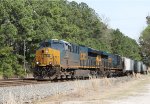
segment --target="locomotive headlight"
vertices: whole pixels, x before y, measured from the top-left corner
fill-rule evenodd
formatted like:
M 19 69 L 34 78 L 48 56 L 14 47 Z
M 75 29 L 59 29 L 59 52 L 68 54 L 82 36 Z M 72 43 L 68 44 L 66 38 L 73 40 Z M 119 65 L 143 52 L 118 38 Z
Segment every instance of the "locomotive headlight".
M 46 49 L 46 53 L 48 53 L 48 49 Z
M 39 62 L 36 62 L 36 64 L 39 64 Z

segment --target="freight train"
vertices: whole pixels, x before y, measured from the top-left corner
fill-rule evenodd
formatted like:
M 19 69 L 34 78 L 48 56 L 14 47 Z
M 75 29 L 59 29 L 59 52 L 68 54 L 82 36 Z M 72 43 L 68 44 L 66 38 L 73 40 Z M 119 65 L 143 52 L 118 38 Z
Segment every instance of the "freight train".
M 127 75 L 134 73 L 146 73 L 147 71 L 147 66 L 140 61 L 137 61 L 124 57 L 119 56 L 121 55 L 111 54 L 104 51 L 96 50 L 92 48 L 86 46 L 74 44 L 63 40 L 53 39 L 49 40 L 45 40 L 40 43 L 40 47 L 36 50 L 34 70 L 33 69 L 34 78 L 37 79 L 42 79 L 49 78 L 50 80 L 62 78 L 85 78 L 90 76 L 99 77 L 109 77 Z

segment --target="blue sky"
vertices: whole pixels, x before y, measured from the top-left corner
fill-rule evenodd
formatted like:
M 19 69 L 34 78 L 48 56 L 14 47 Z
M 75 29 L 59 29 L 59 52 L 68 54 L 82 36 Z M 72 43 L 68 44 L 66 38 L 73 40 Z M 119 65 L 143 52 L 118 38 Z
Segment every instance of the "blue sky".
M 71 1 L 75 1 L 79 3 L 81 2 L 85 2 L 88 6 L 94 9 L 96 13 L 98 13 L 101 18 L 105 20 L 105 18 L 107 18 L 107 22 L 109 26 L 110 27 L 114 29 L 119 28 L 121 32 L 122 32 L 126 35 L 136 40 L 138 40 L 139 36 L 142 31 L 146 26 L 146 17 L 149 13 L 150 16 L 150 0 L 68 0 Z

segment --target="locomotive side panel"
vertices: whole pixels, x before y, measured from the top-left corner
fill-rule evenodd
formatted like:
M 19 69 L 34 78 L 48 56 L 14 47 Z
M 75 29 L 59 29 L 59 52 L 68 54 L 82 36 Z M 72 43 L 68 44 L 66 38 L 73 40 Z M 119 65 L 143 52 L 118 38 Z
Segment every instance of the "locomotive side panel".
M 88 66 L 88 48 L 83 46 L 79 46 L 80 54 L 80 68 L 87 68 Z
M 111 62 L 111 67 L 116 70 L 121 70 L 123 66 L 122 65 L 122 58 L 118 55 L 110 54 L 109 57 L 109 61 Z M 110 60 L 111 60 L 112 61 L 110 61 Z
M 80 65 L 80 60 L 79 62 L 80 58 L 79 52 L 80 54 L 79 46 L 74 44 L 71 44 L 70 50 L 69 53 L 69 61 L 70 69 L 78 69 Z
M 88 64 L 89 68 L 96 68 L 94 69 L 99 68 L 100 68 L 102 64 L 102 52 L 91 48 L 88 48 Z
M 79 60 L 79 46 L 77 45 L 72 44 L 68 42 L 61 40 L 60 42 L 63 46 L 60 51 L 61 55 L 61 67 L 64 69 L 74 69 L 78 68 L 80 63 Z

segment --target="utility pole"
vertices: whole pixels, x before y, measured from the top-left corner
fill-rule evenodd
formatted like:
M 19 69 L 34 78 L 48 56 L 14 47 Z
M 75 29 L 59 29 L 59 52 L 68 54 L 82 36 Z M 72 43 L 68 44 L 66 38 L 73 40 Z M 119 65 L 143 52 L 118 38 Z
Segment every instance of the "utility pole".
M 24 70 L 26 75 L 26 69 L 25 64 L 26 62 L 25 57 L 26 59 L 25 53 L 26 49 L 25 40 L 24 41 Z

